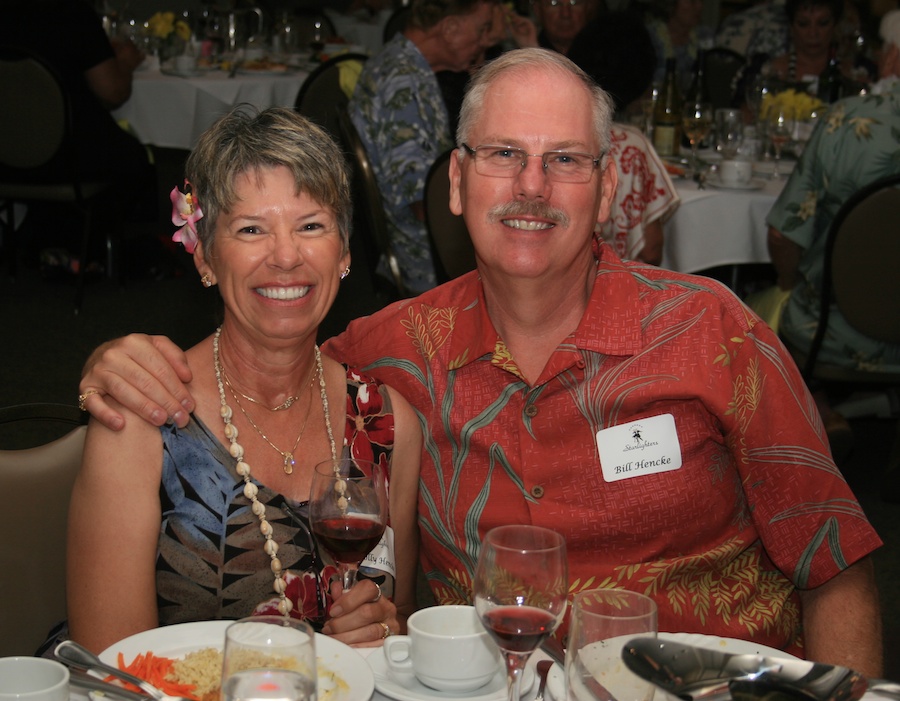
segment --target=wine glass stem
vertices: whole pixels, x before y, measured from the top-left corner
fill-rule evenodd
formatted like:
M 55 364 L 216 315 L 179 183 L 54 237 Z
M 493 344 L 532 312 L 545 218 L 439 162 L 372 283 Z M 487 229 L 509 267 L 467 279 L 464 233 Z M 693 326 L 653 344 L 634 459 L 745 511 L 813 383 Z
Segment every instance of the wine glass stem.
M 692 165 L 693 169 L 696 174 L 699 168 L 698 146 L 696 141 L 691 141 L 692 157 Z
M 780 177 L 779 167 L 781 155 L 781 146 L 777 144 L 775 146 L 775 156 L 773 166 L 773 173 L 772 175 L 773 179 Z
M 515 653 L 503 651 L 507 672 L 508 701 L 520 701 L 520 695 L 522 674 L 530 654 Z
M 340 563 L 339 567 L 342 580 L 342 587 L 344 592 L 349 591 L 355 583 L 358 568 L 354 565 L 350 564 Z

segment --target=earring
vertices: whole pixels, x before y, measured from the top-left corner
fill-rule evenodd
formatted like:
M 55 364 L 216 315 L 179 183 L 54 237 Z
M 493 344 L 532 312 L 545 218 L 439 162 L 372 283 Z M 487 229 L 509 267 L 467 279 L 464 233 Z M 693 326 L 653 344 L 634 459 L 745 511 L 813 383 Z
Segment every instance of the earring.
M 344 280 L 350 273 L 350 268 L 348 265 L 340 274 L 340 280 Z
M 204 287 L 208 288 L 212 286 L 211 276 L 206 272 L 201 278 L 201 282 Z

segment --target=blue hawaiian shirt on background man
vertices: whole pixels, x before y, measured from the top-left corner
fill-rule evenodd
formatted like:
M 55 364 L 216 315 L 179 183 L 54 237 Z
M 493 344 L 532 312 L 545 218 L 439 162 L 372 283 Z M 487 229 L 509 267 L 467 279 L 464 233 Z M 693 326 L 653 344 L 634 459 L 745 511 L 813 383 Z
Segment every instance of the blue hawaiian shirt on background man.
M 403 274 L 404 281 L 412 292 L 419 293 L 435 286 L 436 280 L 425 223 L 417 218 L 410 205 L 424 200 L 425 179 L 429 169 L 440 154 L 453 146 L 448 115 L 435 74 L 414 43 L 400 34 L 387 43 L 380 53 L 367 61 L 349 105 L 350 116 L 366 148 L 384 202 L 391 240 Z

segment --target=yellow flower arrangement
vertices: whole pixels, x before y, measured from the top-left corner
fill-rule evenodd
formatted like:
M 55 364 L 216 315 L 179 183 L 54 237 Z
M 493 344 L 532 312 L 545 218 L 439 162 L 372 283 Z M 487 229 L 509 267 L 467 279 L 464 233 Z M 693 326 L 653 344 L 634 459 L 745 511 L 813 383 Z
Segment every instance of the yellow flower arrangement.
M 157 12 L 147 21 L 147 27 L 151 36 L 164 40 L 167 39 L 174 33 L 177 38 L 186 41 L 191 38 L 191 30 L 188 24 L 182 19 L 175 20 L 175 13 L 170 11 L 164 12 Z
M 767 93 L 763 96 L 760 111 L 761 118 L 768 119 L 782 109 L 790 111 L 795 119 L 805 120 L 811 117 L 814 111 L 820 110 L 824 105 L 819 99 L 805 92 L 799 92 L 794 89 L 788 89 L 775 94 Z

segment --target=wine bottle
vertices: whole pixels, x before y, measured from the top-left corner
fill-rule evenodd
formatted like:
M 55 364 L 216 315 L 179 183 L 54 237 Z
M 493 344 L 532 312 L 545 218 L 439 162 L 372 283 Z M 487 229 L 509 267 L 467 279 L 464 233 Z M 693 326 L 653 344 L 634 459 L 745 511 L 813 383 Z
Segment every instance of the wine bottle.
M 705 53 L 704 48 L 700 47 L 697 52 L 697 56 L 695 62 L 691 81 L 684 96 L 684 105 L 698 105 L 706 103 L 711 103 L 704 71 Z M 686 135 L 682 135 L 681 147 L 690 148 L 690 142 Z M 705 139 L 701 143 L 701 147 L 708 146 Z
M 839 61 L 837 55 L 837 49 L 836 44 L 832 43 L 829 50 L 829 58 L 825 73 L 819 84 L 819 98 L 824 102 L 830 104 L 840 99 L 842 91 L 842 78 Z
M 666 58 L 666 66 L 664 80 L 656 106 L 654 114 L 653 144 L 658 154 L 662 157 L 678 156 L 681 140 L 681 117 L 682 103 L 679 92 L 675 58 Z

